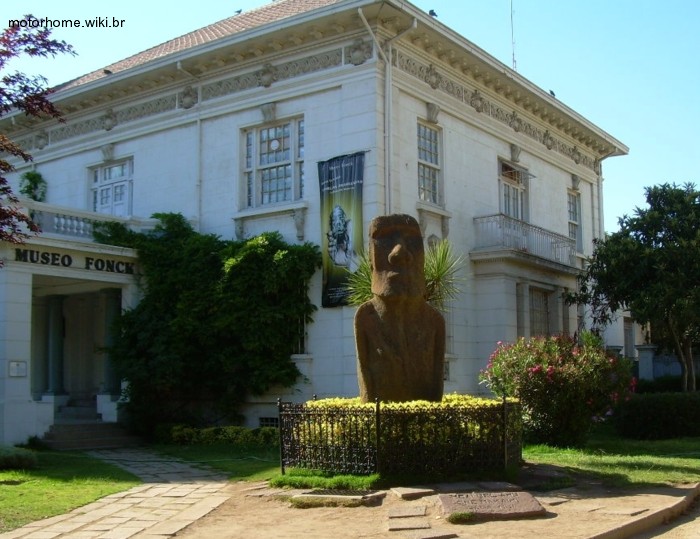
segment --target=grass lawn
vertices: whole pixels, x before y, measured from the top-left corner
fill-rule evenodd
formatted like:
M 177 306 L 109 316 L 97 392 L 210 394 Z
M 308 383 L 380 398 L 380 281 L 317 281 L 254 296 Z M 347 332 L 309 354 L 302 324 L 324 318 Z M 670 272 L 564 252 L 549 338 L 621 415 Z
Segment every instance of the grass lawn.
M 674 483 L 700 482 L 700 437 L 667 440 L 645 441 L 622 439 L 614 435 L 610 427 L 603 425 L 596 428 L 586 447 L 582 449 L 557 449 L 540 445 L 525 446 L 523 453 L 524 460 L 531 463 L 548 464 L 565 468 L 572 472 L 586 474 L 595 476 L 608 486 L 621 488 Z
M 268 480 L 280 473 L 279 455 L 278 448 L 264 449 L 253 449 L 249 450 L 234 448 L 230 445 L 222 444 L 207 445 L 182 446 L 178 445 L 157 445 L 152 447 L 153 450 L 173 457 L 192 462 L 201 463 L 221 471 L 228 475 L 231 480 L 261 481 Z
M 524 447 L 523 457 L 528 462 L 554 465 L 566 469 L 569 473 L 595 476 L 609 486 L 630 488 L 673 483 L 700 482 L 700 437 L 658 441 L 637 441 L 620 439 L 604 427 L 598 427 L 586 448 L 575 450 L 533 445 Z M 67 452 L 41 451 L 37 453 L 39 466 L 36 470 L 18 471 L 0 471 L 0 533 L 11 530 L 32 521 L 66 512 L 112 493 L 125 490 L 139 483 L 137 479 L 121 469 L 79 453 Z M 277 449 L 237 450 L 227 445 L 193 446 L 169 446 L 152 446 L 155 451 L 188 461 L 205 464 L 223 472 L 231 479 L 257 481 L 280 478 L 279 457 Z M 286 485 L 325 488 L 372 488 L 382 481 L 377 477 L 324 477 L 300 471 L 285 475 Z
M 0 470 L 0 533 L 14 529 L 33 521 L 61 514 L 110 494 L 128 489 L 141 483 L 136 477 L 112 465 L 77 452 L 37 451 L 38 467 L 30 470 Z

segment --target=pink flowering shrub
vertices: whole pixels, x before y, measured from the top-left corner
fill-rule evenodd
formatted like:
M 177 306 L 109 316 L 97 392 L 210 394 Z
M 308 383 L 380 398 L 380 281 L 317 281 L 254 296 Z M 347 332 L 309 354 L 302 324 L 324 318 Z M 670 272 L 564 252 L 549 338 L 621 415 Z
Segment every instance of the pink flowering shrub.
M 520 400 L 524 414 L 523 422 L 527 437 L 531 442 L 547 444 L 560 447 L 579 447 L 585 444 L 593 422 L 610 414 L 618 400 L 627 398 L 634 386 L 630 361 L 606 353 L 599 338 L 589 333 L 582 334 L 580 344 L 566 336 L 539 337 L 519 340 L 512 344 L 500 343 L 490 357 L 486 369 L 481 372 L 480 380 L 499 396 L 515 397 Z

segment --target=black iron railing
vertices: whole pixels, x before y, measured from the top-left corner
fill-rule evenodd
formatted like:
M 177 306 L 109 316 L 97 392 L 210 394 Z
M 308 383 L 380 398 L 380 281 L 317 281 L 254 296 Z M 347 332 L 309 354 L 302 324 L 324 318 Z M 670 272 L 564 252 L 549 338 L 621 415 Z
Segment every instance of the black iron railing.
M 280 452 L 282 473 L 289 467 L 315 469 L 333 473 L 369 474 L 378 472 L 389 475 L 400 473 L 435 474 L 465 473 L 470 471 L 499 470 L 520 463 L 522 452 L 522 424 L 519 404 L 511 402 L 497 402 L 487 406 L 449 405 L 394 406 L 377 403 L 373 406 L 310 406 L 306 404 L 283 403 L 278 401 L 280 433 Z

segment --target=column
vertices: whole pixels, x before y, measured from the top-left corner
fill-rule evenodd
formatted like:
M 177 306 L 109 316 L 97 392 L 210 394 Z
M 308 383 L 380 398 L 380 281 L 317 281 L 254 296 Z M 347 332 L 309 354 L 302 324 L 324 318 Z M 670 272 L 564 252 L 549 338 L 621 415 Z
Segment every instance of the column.
M 29 436 L 43 434 L 37 427 L 38 417 L 31 390 L 32 350 L 32 274 L 17 270 L 8 264 L 0 270 L 0 445 L 12 445 L 25 442 Z
M 549 295 L 548 299 L 550 306 L 549 320 L 550 332 L 554 335 L 565 333 L 564 316 L 564 289 L 561 287 L 557 287 L 553 293 Z
M 103 296 L 104 304 L 104 346 L 108 349 L 112 346 L 114 341 L 113 337 L 114 325 L 121 311 L 121 293 L 119 289 L 108 289 L 101 292 Z M 120 395 L 120 380 L 115 366 L 108 351 L 105 358 L 104 375 L 104 393 L 117 396 Z
M 48 301 L 48 348 L 47 352 L 48 362 L 48 383 L 47 394 L 52 395 L 64 394 L 63 379 L 63 371 L 64 357 L 63 353 L 64 339 L 63 296 L 51 296 Z
M 639 379 L 652 380 L 654 379 L 654 375 L 653 360 L 655 355 L 656 347 L 655 345 L 637 345 L 636 348 L 638 352 L 639 370 Z
M 529 283 L 516 283 L 517 305 L 517 333 L 519 337 L 530 338 L 530 304 Z

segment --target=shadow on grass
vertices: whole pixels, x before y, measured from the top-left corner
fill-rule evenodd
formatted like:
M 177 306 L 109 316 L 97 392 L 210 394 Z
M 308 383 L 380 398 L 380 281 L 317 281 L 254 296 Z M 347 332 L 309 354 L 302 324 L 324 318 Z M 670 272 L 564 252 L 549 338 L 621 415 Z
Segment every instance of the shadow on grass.
M 70 482 L 95 480 L 119 483 L 140 483 L 140 479 L 132 474 L 114 465 L 92 457 L 82 452 L 41 450 L 35 452 L 37 459 L 37 466 L 33 469 L 22 470 L 22 474 L 30 478 L 44 479 L 56 482 Z
M 700 482 L 700 439 L 694 438 L 654 441 L 627 440 L 619 437 L 606 424 L 595 430 L 586 447 L 579 449 L 562 449 L 539 445 L 525 447 L 524 452 L 525 460 L 535 465 L 546 465 L 558 467 L 561 474 L 565 472 L 581 482 L 596 483 L 617 488 L 638 488 L 662 486 L 685 483 Z
M 275 448 L 262 448 L 256 447 L 242 448 L 224 444 L 183 446 L 175 445 L 154 445 L 151 449 L 156 452 L 212 468 L 225 473 L 230 479 L 252 481 L 269 479 L 279 473 L 280 468 L 279 459 L 279 450 Z

